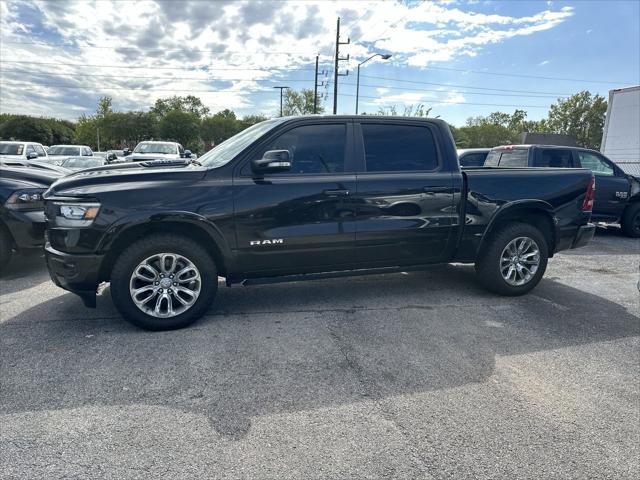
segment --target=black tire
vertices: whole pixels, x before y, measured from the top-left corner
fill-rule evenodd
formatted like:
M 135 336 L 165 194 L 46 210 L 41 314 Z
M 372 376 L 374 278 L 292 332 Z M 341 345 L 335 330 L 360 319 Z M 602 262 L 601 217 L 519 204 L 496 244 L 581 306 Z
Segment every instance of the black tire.
M 538 284 L 546 269 L 548 258 L 548 246 L 544 235 L 534 226 L 527 224 L 514 222 L 500 228 L 492 234 L 487 244 L 483 249 L 476 263 L 476 272 L 480 283 L 487 289 L 495 293 L 507 296 L 515 296 L 522 295 L 530 291 Z M 527 237 L 536 243 L 539 251 L 539 262 L 536 271 L 527 282 L 521 285 L 512 285 L 504 278 L 501 272 L 501 259 L 503 252 L 511 242 L 520 237 Z
M 623 231 L 627 236 L 631 237 L 636 238 L 640 237 L 640 202 L 636 202 L 636 203 L 629 205 L 625 210 L 622 217 L 621 226 Z
M 120 254 L 115 263 L 111 275 L 111 296 L 116 307 L 126 320 L 143 329 L 156 331 L 178 329 L 188 326 L 200 318 L 207 310 L 215 298 L 218 282 L 216 265 L 214 261 L 206 250 L 198 243 L 188 238 L 174 234 L 154 234 L 133 244 Z M 188 309 L 174 316 L 160 318 L 146 313 L 139 308 L 133 300 L 130 291 L 130 283 L 132 275 L 138 266 L 147 258 L 159 253 L 167 253 L 176 254 L 183 257 L 192 263 L 196 267 L 201 279 L 199 295 L 195 301 Z M 175 304 L 180 307 L 180 303 Z
M 0 274 L 4 273 L 5 270 L 11 259 L 13 252 L 13 242 L 11 237 L 4 226 L 0 223 Z

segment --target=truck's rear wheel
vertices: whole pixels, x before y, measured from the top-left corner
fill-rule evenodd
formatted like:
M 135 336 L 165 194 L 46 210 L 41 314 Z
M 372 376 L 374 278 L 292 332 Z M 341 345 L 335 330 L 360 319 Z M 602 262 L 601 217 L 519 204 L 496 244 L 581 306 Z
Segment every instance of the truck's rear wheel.
M 543 276 L 546 269 L 548 257 L 548 249 L 547 242 L 543 234 L 534 226 L 521 223 L 511 223 L 501 228 L 492 235 L 476 264 L 476 270 L 480 282 L 489 290 L 504 295 L 513 296 L 525 294 L 534 288 Z
M 204 314 L 214 299 L 217 289 L 217 272 L 214 261 L 205 249 L 199 244 L 187 238 L 171 234 L 156 234 L 139 241 L 127 248 L 117 259 L 111 274 L 111 293 L 114 304 L 126 319 L 139 327 L 150 330 L 166 330 L 182 328 L 191 324 Z
M 625 209 L 622 219 L 621 226 L 624 233 L 628 236 L 636 238 L 640 237 L 640 201 L 630 205 Z

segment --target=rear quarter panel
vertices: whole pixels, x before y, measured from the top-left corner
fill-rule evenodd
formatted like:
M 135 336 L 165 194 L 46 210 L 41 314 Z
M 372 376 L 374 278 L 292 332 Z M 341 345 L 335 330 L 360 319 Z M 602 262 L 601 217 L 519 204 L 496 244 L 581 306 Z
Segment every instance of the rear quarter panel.
M 460 259 L 470 261 L 469 254 L 476 256 L 485 232 L 495 220 L 508 211 L 531 208 L 547 212 L 554 222 L 557 247 L 556 251 L 562 248 L 564 238 L 574 234 L 579 226 L 588 223 L 590 215 L 582 212 L 581 207 L 592 173 L 586 169 L 518 168 L 481 168 L 464 170 L 463 174 L 466 178 L 467 188 L 464 207 L 465 215 L 465 225 L 458 250 Z M 526 216 L 523 211 L 522 222 L 527 223 Z

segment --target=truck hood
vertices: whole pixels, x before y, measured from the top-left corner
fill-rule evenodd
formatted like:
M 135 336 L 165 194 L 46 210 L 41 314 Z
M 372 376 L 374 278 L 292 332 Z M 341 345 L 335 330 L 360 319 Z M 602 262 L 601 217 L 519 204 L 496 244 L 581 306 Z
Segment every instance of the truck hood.
M 206 173 L 208 169 L 183 160 L 174 160 L 172 161 L 158 161 L 126 163 L 96 167 L 80 171 L 66 176 L 53 183 L 50 188 L 45 194 L 45 198 L 52 196 L 88 196 L 97 194 L 102 191 L 117 190 L 135 187 L 136 185 L 148 187 L 152 185 L 159 187 L 166 182 L 183 182 L 187 185 L 201 179 Z
M 24 187 L 41 188 L 47 188 L 49 186 L 63 175 L 62 173 L 35 168 L 27 167 L 3 167 L 0 174 L 0 178 L 4 178 L 11 179 L 17 182 L 24 184 Z

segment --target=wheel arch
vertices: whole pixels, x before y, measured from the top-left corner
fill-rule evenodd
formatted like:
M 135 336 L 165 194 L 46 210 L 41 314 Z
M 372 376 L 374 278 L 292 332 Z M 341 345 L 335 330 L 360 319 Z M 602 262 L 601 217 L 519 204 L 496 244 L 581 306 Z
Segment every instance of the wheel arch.
M 520 200 L 503 205 L 494 215 L 487 227 L 482 237 L 476 253 L 476 258 L 479 258 L 494 233 L 500 228 L 506 224 L 519 221 L 533 225 L 544 235 L 548 245 L 548 253 L 549 259 L 554 255 L 557 238 L 556 229 L 556 224 L 553 207 L 548 203 L 541 200 Z
M 100 245 L 99 250 L 106 253 L 101 265 L 99 276 L 99 281 L 108 281 L 115 261 L 128 245 L 145 236 L 160 233 L 172 233 L 184 236 L 195 240 L 205 248 L 215 261 L 218 272 L 221 276 L 226 276 L 230 270 L 232 261 L 231 250 L 221 231 L 211 222 L 199 215 L 183 212 L 175 212 L 152 216 L 146 218 L 124 219 L 111 227 Z

